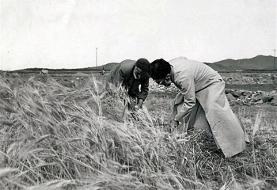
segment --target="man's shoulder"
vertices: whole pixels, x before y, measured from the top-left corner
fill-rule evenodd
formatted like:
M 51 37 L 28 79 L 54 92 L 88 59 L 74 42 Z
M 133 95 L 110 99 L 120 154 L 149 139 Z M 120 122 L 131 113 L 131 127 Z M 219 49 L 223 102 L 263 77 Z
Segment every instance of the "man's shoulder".
M 118 72 L 120 70 L 125 71 L 132 70 L 132 69 L 134 66 L 136 61 L 128 59 L 127 59 L 123 61 L 119 63 L 118 63 L 115 65 L 114 66 L 112 69 L 112 72 Z
M 181 56 L 170 60 L 169 62 L 170 64 L 173 63 L 171 64 L 178 63 L 202 63 L 204 62 L 193 60 L 194 59 L 189 59 L 185 57 Z
M 169 61 L 169 62 L 173 67 L 188 68 L 193 67 L 191 68 L 195 67 L 198 67 L 200 65 L 204 65 L 204 63 L 202 62 L 190 59 L 188 59 L 185 57 L 178 57 L 176 58 Z
M 136 62 L 135 60 L 127 59 L 121 62 L 120 63 L 120 67 L 126 69 L 128 69 L 133 68 Z
M 180 57 L 177 57 L 173 59 L 172 59 L 168 62 L 173 62 L 180 61 L 189 60 L 187 58 L 183 56 L 178 56 Z
M 134 66 L 135 66 L 136 62 L 136 61 L 129 59 L 127 59 L 125 60 L 121 62 L 120 62 L 119 66 L 121 71 L 124 73 L 128 73 L 132 71 Z

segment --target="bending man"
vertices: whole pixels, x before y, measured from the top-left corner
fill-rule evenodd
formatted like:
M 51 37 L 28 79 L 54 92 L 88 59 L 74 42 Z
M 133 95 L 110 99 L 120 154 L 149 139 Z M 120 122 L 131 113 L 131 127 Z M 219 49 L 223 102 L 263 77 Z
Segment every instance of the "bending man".
M 225 94 L 225 83 L 220 75 L 213 69 L 203 63 L 195 61 L 189 60 L 183 57 L 179 57 L 168 62 L 162 59 L 156 60 L 150 64 L 150 75 L 157 83 L 168 87 L 173 82 L 180 91 L 174 100 L 172 119 L 173 126 L 183 125 L 187 129 L 194 127 L 204 128 L 210 131 L 218 148 L 220 148 L 226 157 L 230 157 L 239 153 L 245 149 L 246 143 L 245 143 L 248 139 L 240 122 L 231 109 L 231 108 Z
M 107 81 L 113 84 L 118 87 L 121 85 L 122 86 L 126 89 L 129 96 L 134 100 L 136 105 L 134 107 L 130 106 L 128 107 L 132 109 L 134 109 L 132 108 L 138 109 L 142 107 L 142 105 L 148 94 L 149 88 L 149 67 L 150 63 L 147 59 L 141 58 L 136 61 L 132 60 L 125 60 L 120 63 L 113 68 L 109 74 L 107 78 Z

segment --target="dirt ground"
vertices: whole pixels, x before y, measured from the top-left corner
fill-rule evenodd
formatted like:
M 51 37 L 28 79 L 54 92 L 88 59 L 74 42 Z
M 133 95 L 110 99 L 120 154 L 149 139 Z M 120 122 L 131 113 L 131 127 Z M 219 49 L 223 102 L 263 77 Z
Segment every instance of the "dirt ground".
M 277 112 L 277 106 L 267 105 L 269 104 L 253 105 L 240 105 L 236 104 L 238 105 L 232 105 L 232 109 L 237 115 L 239 117 L 243 124 L 249 128 L 255 123 L 256 118 L 258 114 L 262 114 L 261 115 L 260 129 L 262 129 L 270 127 L 270 131 L 272 131 L 276 133 L 277 136 L 277 118 L 276 120 Z M 161 119 L 167 122 L 169 119 L 172 107 L 172 102 L 174 98 L 175 93 L 162 94 L 155 92 L 150 93 L 145 103 L 145 105 L 151 114 L 153 114 L 153 117 Z

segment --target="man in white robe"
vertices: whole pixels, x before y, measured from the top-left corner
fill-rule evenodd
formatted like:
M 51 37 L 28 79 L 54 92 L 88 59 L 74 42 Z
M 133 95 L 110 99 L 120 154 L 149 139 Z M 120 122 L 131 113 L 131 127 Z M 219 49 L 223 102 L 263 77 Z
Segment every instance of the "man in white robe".
M 173 108 L 172 121 L 174 126 L 178 126 L 183 125 L 187 129 L 192 127 L 205 129 L 211 132 L 217 145 L 222 151 L 226 157 L 231 157 L 241 152 L 245 149 L 248 138 L 239 120 L 233 112 L 225 95 L 225 83 L 220 75 L 214 70 L 203 63 L 187 59 L 183 57 L 178 57 L 168 62 L 162 59 L 155 60 L 150 65 L 150 75 L 157 83 L 168 87 L 173 82 L 180 91 L 174 100 Z

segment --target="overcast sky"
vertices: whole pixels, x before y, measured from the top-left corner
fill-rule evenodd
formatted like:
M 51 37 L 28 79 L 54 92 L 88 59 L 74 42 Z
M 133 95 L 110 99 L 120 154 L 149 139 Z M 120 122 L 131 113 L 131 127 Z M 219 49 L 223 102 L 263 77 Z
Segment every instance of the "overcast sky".
M 181 55 L 191 59 L 208 62 L 217 61 L 228 58 L 249 58 L 260 54 L 267 55 L 273 55 L 273 49 L 277 48 L 277 0 L 0 0 L 0 62 L 0 70 L 10 70 L 34 67 L 55 68 L 74 68 L 96 66 L 96 47 L 98 47 L 98 65 L 110 62 L 119 62 L 125 59 L 137 59 L 143 56 L 151 61 L 157 58 L 171 59 Z

